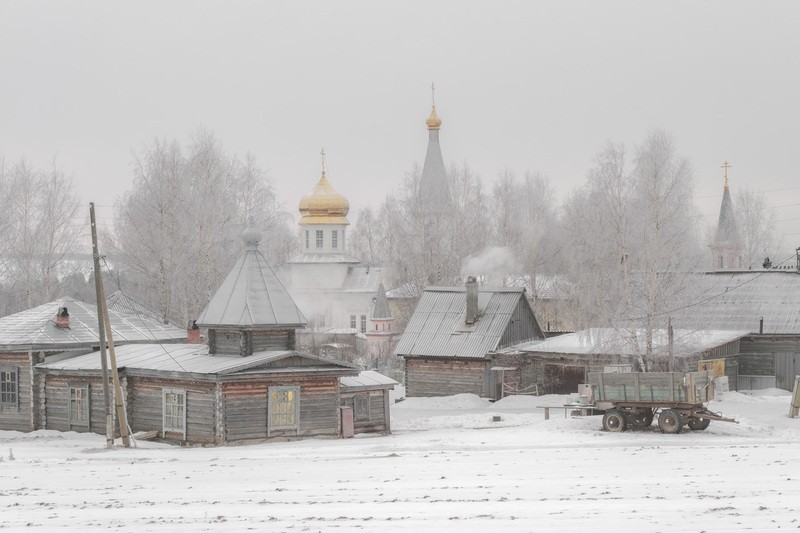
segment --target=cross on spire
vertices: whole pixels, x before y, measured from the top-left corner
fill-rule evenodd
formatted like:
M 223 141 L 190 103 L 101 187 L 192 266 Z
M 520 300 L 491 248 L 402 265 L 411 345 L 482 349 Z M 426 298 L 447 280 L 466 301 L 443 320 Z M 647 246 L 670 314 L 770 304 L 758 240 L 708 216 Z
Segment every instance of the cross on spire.
M 321 158 L 322 174 L 325 174 L 326 172 L 325 161 L 325 153 L 324 146 L 321 150 L 320 155 L 321 153 Z
M 432 106 L 435 107 L 435 85 L 432 81 L 431 87 L 432 95 Z
M 727 160 L 720 166 L 724 169 L 724 190 L 728 190 L 729 188 L 728 177 L 728 168 L 729 168 L 733 167 L 732 166 Z

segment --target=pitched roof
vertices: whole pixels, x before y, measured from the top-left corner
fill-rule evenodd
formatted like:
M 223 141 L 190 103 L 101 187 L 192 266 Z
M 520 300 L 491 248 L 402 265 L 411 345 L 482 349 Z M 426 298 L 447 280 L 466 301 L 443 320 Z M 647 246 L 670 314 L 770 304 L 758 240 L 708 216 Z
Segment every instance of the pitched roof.
M 165 322 L 157 313 L 138 302 L 126 294 L 121 290 L 118 289 L 105 299 L 108 309 L 136 316 L 140 316 L 156 322 Z
M 399 384 L 398 382 L 390 378 L 375 371 L 362 371 L 356 376 L 348 376 L 340 378 L 340 384 L 342 389 L 351 391 L 372 389 L 379 388 L 385 388 L 390 389 Z
M 729 190 L 726 186 L 724 190 L 715 237 L 715 244 L 740 244 L 741 240 L 735 215 Z
M 395 350 L 395 355 L 410 356 L 484 358 L 489 352 L 497 349 L 500 341 L 509 324 L 514 311 L 521 300 L 528 304 L 522 288 L 479 288 L 478 296 L 479 319 L 472 325 L 465 325 L 466 300 L 465 287 L 428 287 L 424 292 Z
M 391 319 L 392 317 L 389 307 L 384 286 L 381 282 L 378 289 L 372 316 L 372 319 Z
M 633 331 L 619 330 L 612 328 L 593 328 L 554 337 L 541 341 L 522 343 L 509 348 L 509 350 L 538 353 L 550 353 L 586 355 L 593 354 L 607 354 L 634 355 L 638 353 L 635 347 L 634 335 L 641 348 L 645 341 L 645 329 L 638 329 Z M 748 334 L 748 331 L 691 330 L 675 329 L 673 333 L 673 353 L 677 356 L 686 356 L 702 352 L 734 341 Z M 662 329 L 654 331 L 653 340 L 655 354 L 666 354 L 668 349 L 668 339 L 666 331 Z
M 699 287 L 695 292 L 694 302 L 682 309 L 675 312 L 673 316 L 673 326 L 693 329 L 744 330 L 755 333 L 759 332 L 759 322 L 762 316 L 764 320 L 763 331 L 770 334 L 800 334 L 800 275 L 795 271 L 767 270 L 763 271 L 723 272 L 700 274 Z
M 244 252 L 200 315 L 196 325 L 203 327 L 226 326 L 240 327 L 251 326 L 271 326 L 304 327 L 307 321 L 258 248 L 261 237 L 261 233 L 250 228 L 242 234 L 246 244 Z
M 98 317 L 96 306 L 67 297 L 31 309 L 0 318 L 0 351 L 25 351 L 30 350 L 59 351 L 99 346 Z M 131 315 L 109 309 L 109 316 L 112 333 L 115 344 L 177 341 L 186 339 L 186 331 L 171 325 L 149 320 L 145 317 Z M 56 327 L 56 314 L 61 307 L 67 307 L 70 317 L 69 329 Z
M 207 345 L 197 344 L 145 344 L 123 346 L 116 349 L 117 367 L 121 369 L 145 371 L 177 372 L 224 375 L 253 369 L 260 366 L 278 362 L 291 357 L 301 357 L 305 364 L 297 365 L 278 366 L 258 371 L 273 372 L 343 370 L 350 374 L 354 374 L 358 371 L 349 365 L 308 354 L 299 354 L 294 351 L 270 351 L 258 352 L 248 357 L 217 355 L 209 355 Z M 40 363 L 36 368 L 70 371 L 98 371 L 102 368 L 99 352 L 95 352 L 54 362 Z

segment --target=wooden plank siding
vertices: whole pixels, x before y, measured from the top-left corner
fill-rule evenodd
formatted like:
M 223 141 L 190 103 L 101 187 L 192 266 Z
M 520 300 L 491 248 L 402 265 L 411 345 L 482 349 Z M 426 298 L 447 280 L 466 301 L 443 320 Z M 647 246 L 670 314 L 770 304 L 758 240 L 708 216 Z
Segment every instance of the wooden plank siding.
M 105 434 L 105 406 L 102 387 L 102 380 L 96 377 L 83 375 L 46 375 L 44 381 L 44 388 L 43 415 L 40 423 L 42 428 L 61 431 L 94 432 L 100 434 Z M 70 424 L 69 413 L 70 391 L 69 386 L 88 386 L 89 398 L 89 425 L 76 425 Z M 117 434 L 119 429 L 115 412 L 115 431 Z
M 32 399 L 33 393 L 33 386 L 31 374 L 31 356 L 26 352 L 0 353 L 0 368 L 15 371 L 17 380 L 17 400 L 16 405 L 0 405 L 0 430 L 31 431 L 33 427 L 34 412 Z
M 354 429 L 356 434 L 365 433 L 390 433 L 390 422 L 388 408 L 388 390 L 382 389 L 377 390 L 368 390 L 353 392 L 341 392 L 341 405 L 353 408 L 354 414 Z M 369 397 L 369 419 L 360 419 L 356 416 L 355 403 L 355 397 Z
M 437 358 L 405 357 L 406 383 L 406 396 L 413 397 L 446 396 L 462 393 L 470 393 L 482 396 L 487 395 L 486 386 L 486 367 L 487 361 L 483 359 L 467 360 L 460 360 L 452 358 Z
M 542 332 L 536 328 L 536 319 L 530 307 L 522 295 L 513 312 L 510 320 L 501 338 L 497 347 L 499 349 L 531 339 L 542 338 Z
M 795 362 L 800 360 L 800 335 L 775 335 L 765 334 L 743 337 L 741 344 L 741 353 L 738 373 L 743 376 L 775 376 L 777 387 L 787 390 L 791 390 L 794 383 L 793 373 L 800 371 Z

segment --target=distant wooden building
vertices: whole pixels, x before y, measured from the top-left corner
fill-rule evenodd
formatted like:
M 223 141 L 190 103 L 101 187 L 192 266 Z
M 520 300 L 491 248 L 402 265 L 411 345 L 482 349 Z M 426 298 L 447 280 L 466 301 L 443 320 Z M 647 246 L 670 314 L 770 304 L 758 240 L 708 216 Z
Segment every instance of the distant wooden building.
M 129 423 L 133 431 L 155 431 L 164 439 L 188 443 L 215 444 L 248 439 L 291 438 L 341 435 L 339 378 L 358 375 L 358 370 L 350 365 L 295 351 L 295 330 L 305 325 L 305 318 L 257 248 L 262 234 L 249 228 L 244 233 L 245 251 L 199 317 L 196 325 L 207 329 L 208 345 L 188 344 L 169 346 L 155 344 L 117 349 L 118 363 L 122 376 Z M 37 370 L 43 377 L 46 394 L 43 410 L 44 427 L 51 429 L 81 429 L 103 433 L 105 429 L 98 411 L 99 355 L 91 354 L 76 358 L 38 365 Z
M 0 318 L 0 430 L 30 431 L 43 427 L 39 405 L 44 397 L 43 384 L 32 370 L 33 365 L 85 353 L 99 348 L 97 306 L 69 298 L 62 298 L 31 309 Z M 187 330 L 150 320 L 146 317 L 111 310 L 109 316 L 113 338 L 118 345 L 159 342 L 164 343 L 186 342 Z
M 355 433 L 391 433 L 390 398 L 389 393 L 398 382 L 375 371 L 363 371 L 356 376 L 340 377 L 341 406 L 353 408 L 354 427 Z
M 395 350 L 396 355 L 405 358 L 406 396 L 442 396 L 460 393 L 472 393 L 485 397 L 501 397 L 503 369 L 496 364 L 495 351 L 521 342 L 545 338 L 525 294 L 524 288 L 495 288 L 479 287 L 472 277 L 464 287 L 428 287 L 424 292 Z

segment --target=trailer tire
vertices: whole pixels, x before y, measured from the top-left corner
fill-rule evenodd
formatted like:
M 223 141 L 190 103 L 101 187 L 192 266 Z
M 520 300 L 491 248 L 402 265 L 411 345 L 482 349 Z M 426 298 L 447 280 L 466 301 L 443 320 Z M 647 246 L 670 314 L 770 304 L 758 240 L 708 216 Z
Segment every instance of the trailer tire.
M 652 424 L 654 417 L 653 411 L 650 409 L 642 409 L 635 411 L 630 415 L 631 425 L 638 429 L 644 429 L 648 428 Z
M 611 409 L 607 411 L 603 417 L 603 427 L 606 431 L 613 432 L 622 432 L 628 427 L 624 413 L 618 409 Z
M 683 418 L 680 412 L 672 409 L 665 409 L 659 414 L 658 425 L 662 433 L 666 433 L 677 434 L 681 432 L 684 423 Z
M 711 420 L 707 418 L 693 418 L 688 421 L 687 425 L 690 429 L 695 430 L 704 430 L 709 427 Z

